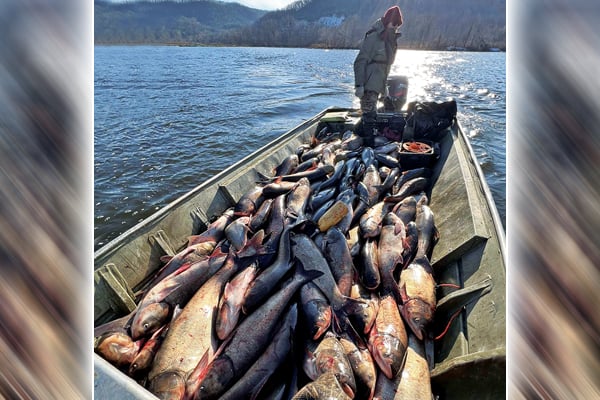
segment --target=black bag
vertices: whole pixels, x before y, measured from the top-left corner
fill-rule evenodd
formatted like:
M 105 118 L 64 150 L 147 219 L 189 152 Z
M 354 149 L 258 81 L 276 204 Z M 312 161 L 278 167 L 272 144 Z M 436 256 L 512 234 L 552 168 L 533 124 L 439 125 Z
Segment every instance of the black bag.
M 433 141 L 440 141 L 447 128 L 451 126 L 456 117 L 457 109 L 457 104 L 455 100 L 451 100 L 442 103 L 434 102 L 410 102 L 407 106 L 407 113 L 408 117 L 406 123 L 407 127 L 412 127 L 413 133 L 413 139 L 427 139 Z

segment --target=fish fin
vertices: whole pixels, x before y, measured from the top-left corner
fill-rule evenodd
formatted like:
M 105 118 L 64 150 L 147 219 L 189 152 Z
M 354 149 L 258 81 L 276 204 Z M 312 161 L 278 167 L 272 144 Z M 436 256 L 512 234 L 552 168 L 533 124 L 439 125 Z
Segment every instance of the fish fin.
M 296 257 L 296 265 L 294 273 L 294 277 L 299 276 L 306 282 L 311 281 L 323 275 L 323 272 L 317 270 L 311 269 L 306 269 L 301 261 Z
M 245 246 L 236 253 L 236 258 L 245 258 L 252 257 L 269 253 L 265 246 L 262 245 L 264 238 L 264 230 L 260 230 L 252 236 L 252 238 L 246 242 Z

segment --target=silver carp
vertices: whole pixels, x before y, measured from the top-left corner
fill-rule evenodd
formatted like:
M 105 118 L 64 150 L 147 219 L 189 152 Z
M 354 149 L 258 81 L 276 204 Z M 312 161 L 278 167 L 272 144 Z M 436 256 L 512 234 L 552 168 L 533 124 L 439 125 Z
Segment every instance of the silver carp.
M 431 265 L 426 257 L 418 257 L 408 267 L 402 270 L 399 283 L 402 301 L 401 313 L 407 324 L 420 341 L 426 337 L 426 329 L 433 317 L 436 306 L 436 295 L 435 291 L 436 285 L 432 273 Z
M 321 275 L 319 271 L 307 271 L 299 264 L 292 279 L 257 309 L 246 317 L 223 344 L 219 347 L 218 352 L 206 367 L 201 366 L 199 371 L 194 371 L 186 386 L 186 391 L 189 397 L 197 400 L 218 398 L 222 394 L 258 359 L 272 339 L 274 331 L 280 322 L 280 318 L 292 297 L 303 284 Z

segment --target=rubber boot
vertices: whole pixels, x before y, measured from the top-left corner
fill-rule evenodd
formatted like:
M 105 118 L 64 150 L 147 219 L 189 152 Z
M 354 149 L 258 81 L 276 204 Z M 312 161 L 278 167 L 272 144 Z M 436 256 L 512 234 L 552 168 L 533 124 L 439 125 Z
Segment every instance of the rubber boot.
M 363 146 L 374 147 L 374 137 L 376 126 L 376 116 L 377 116 L 376 112 L 369 112 L 363 114 L 362 120 L 363 124 L 363 134 L 362 132 L 363 140 Z

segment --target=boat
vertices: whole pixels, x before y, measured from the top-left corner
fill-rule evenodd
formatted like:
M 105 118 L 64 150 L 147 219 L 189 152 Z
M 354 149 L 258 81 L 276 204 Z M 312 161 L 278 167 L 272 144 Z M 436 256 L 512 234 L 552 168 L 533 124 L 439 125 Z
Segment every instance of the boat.
M 506 299 L 505 236 L 501 221 L 478 161 L 459 121 L 455 118 L 435 146 L 435 159 L 432 165 L 434 183 L 428 193 L 440 239 L 433 249 L 430 259 L 435 270 L 440 272 L 438 281 L 455 283 L 462 288 L 463 296 L 452 296 L 458 290 L 450 288 L 439 289 L 446 295 L 438 297 L 439 302 L 458 309 L 441 339 L 435 341 L 432 352 L 431 382 L 435 394 L 441 399 L 505 399 L 506 341 Z M 176 254 L 185 247 L 189 236 L 205 230 L 213 220 L 235 205 L 237 200 L 263 177 L 271 175 L 274 168 L 287 156 L 296 152 L 298 147 L 309 142 L 325 128 L 343 130 L 354 129 L 361 117 L 356 109 L 330 107 L 292 129 L 185 194 L 96 251 L 94 255 L 94 325 L 98 326 L 131 312 L 136 306 L 135 294 L 164 263 L 160 257 Z M 152 394 L 98 355 L 94 354 L 94 389 L 96 399 L 156 399 Z M 390 114 L 382 113 L 378 118 L 384 123 L 404 114 L 395 112 Z M 432 155 L 416 154 L 417 162 Z

